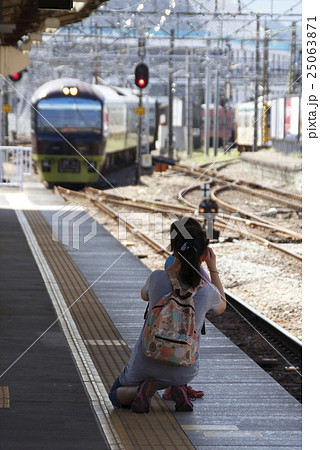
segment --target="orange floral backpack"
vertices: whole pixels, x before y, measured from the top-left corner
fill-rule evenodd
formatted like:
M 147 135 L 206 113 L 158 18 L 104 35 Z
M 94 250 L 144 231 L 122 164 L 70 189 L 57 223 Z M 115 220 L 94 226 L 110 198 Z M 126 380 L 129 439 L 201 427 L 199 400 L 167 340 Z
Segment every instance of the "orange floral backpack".
M 195 322 L 195 313 L 193 297 L 206 282 L 203 279 L 195 289 L 191 288 L 183 290 L 175 272 L 167 270 L 173 288 L 171 292 L 162 297 L 147 315 L 146 323 L 144 333 L 144 355 L 161 363 L 176 366 L 189 366 L 194 363 L 196 354 L 198 350 L 198 337 Z

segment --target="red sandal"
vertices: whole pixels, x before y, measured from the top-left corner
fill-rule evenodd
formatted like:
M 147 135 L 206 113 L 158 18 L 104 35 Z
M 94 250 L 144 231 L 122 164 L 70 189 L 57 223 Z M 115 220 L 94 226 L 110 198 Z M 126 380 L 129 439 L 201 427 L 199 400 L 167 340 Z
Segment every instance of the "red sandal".
M 172 386 L 171 389 L 171 395 L 173 402 L 174 400 L 176 405 L 175 410 L 178 411 L 193 411 L 193 405 L 189 399 L 188 395 L 187 390 L 184 386 Z
M 200 390 L 198 390 L 198 391 L 192 388 L 192 386 L 186 385 L 183 386 L 186 388 L 189 398 L 192 399 L 202 398 L 204 396 L 204 392 Z M 166 389 L 162 396 L 163 399 L 166 400 L 172 400 L 171 391 L 171 387 L 170 387 Z
M 150 377 L 143 381 L 139 387 L 136 397 L 131 406 L 132 411 L 136 413 L 148 413 L 149 411 L 151 400 L 153 396 L 157 390 L 161 389 L 161 383 L 154 378 Z

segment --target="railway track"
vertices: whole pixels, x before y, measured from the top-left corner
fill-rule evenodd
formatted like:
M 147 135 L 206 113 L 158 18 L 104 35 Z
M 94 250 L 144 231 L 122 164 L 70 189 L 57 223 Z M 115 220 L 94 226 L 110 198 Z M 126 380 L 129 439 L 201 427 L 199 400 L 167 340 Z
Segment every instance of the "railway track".
M 226 311 L 220 316 L 214 316 L 210 319 L 213 324 L 260 366 L 285 389 L 300 402 L 302 402 L 302 343 L 273 322 L 269 320 L 244 302 L 229 292 L 225 290 L 228 305 Z
M 196 210 L 198 206 L 186 199 L 186 195 L 192 191 L 199 190 L 202 184 L 206 183 L 211 185 L 219 183 L 223 186 L 214 187 L 211 191 L 211 199 L 215 201 L 229 211 L 236 214 L 231 215 L 217 214 L 215 224 L 219 229 L 227 229 L 239 231 L 238 223 L 241 222 L 246 226 L 241 228 L 241 234 L 246 236 L 259 242 L 266 247 L 273 248 L 286 254 L 298 260 L 302 261 L 302 255 L 291 251 L 266 238 L 251 231 L 244 229 L 247 227 L 264 229 L 288 238 L 288 242 L 302 242 L 302 235 L 284 227 L 279 226 L 275 223 L 243 209 L 235 207 L 219 199 L 217 195 L 221 191 L 229 189 L 237 189 L 238 186 L 235 179 L 231 181 L 221 180 L 215 176 L 211 176 L 206 172 L 200 168 L 195 169 L 183 165 L 175 164 L 172 170 L 184 173 L 191 176 L 196 176 L 199 180 L 194 181 L 191 185 L 186 187 L 179 191 L 178 196 L 178 200 L 192 209 Z M 255 194 L 254 190 L 246 188 L 246 193 Z M 257 185 L 261 188 L 268 188 L 262 185 Z M 287 193 L 290 198 L 291 193 Z M 280 192 L 286 193 L 284 190 Z M 292 194 L 296 198 L 296 194 Z M 234 226 L 231 222 L 235 222 Z
M 241 315 L 246 320 L 257 330 L 267 338 L 268 342 L 272 341 L 275 348 L 281 351 L 285 350 L 287 354 L 292 356 L 301 369 L 302 363 L 302 343 L 297 339 L 280 327 L 274 322 L 268 319 L 246 303 L 229 292 L 226 293 L 228 304 L 235 309 L 237 313 Z
M 258 364 L 262 365 L 267 362 L 273 361 L 272 364 L 281 365 L 281 374 L 289 368 L 294 372 L 291 375 L 299 380 L 294 382 L 294 394 L 297 399 L 301 398 L 301 390 L 297 386 L 301 380 L 301 372 L 302 362 L 301 358 L 302 346 L 301 342 L 292 336 L 272 321 L 259 313 L 229 292 L 227 292 L 228 314 L 233 316 L 232 320 L 228 319 L 227 323 L 233 323 L 239 319 L 249 326 L 250 331 L 255 333 L 255 343 L 257 336 L 269 345 L 268 353 L 272 353 L 273 357 L 265 358 L 260 354 L 265 352 L 258 351 L 258 357 L 252 359 L 256 359 Z M 116 220 L 122 222 L 124 226 L 149 245 L 156 252 L 165 258 L 169 256 L 170 252 L 160 243 L 150 236 L 144 233 L 137 227 L 116 211 L 105 203 L 106 200 L 118 204 L 135 205 L 139 208 L 144 208 L 149 211 L 159 211 L 157 202 L 150 202 L 144 201 L 140 204 L 129 197 L 120 200 L 116 195 L 103 192 L 89 187 L 85 192 L 72 191 L 57 186 L 56 190 L 65 200 L 69 201 L 72 196 L 80 198 L 89 202 L 101 211 Z M 178 206 L 177 211 L 182 215 L 189 211 L 191 213 L 191 208 Z M 228 330 L 224 324 L 222 329 L 229 338 L 233 340 L 232 334 L 233 330 Z M 175 205 L 161 202 L 165 212 Z M 211 321 L 217 326 L 218 319 L 214 317 Z M 252 358 L 251 350 L 244 349 Z M 104 201 L 100 201 L 102 196 Z
M 197 210 L 197 206 L 185 200 L 184 195 L 188 192 L 185 188 L 179 194 L 179 199 L 188 204 L 188 206 L 181 206 L 170 203 L 155 201 L 138 200 L 130 197 L 125 197 L 113 194 L 92 188 L 88 188 L 87 192 L 102 197 L 106 202 L 144 211 L 150 211 L 156 213 L 173 213 L 179 217 L 185 214 L 195 214 Z M 292 231 L 275 225 L 271 222 L 267 221 L 261 222 L 257 216 L 248 214 L 251 220 L 237 216 L 233 216 L 225 214 L 218 214 L 215 220 L 217 227 L 221 229 L 239 230 L 238 224 L 239 222 L 248 227 L 248 226 L 270 231 L 274 233 L 279 233 L 283 236 L 301 242 L 302 236 Z M 254 239 L 267 247 L 271 247 L 297 259 L 302 260 L 301 256 L 274 243 L 244 228 L 241 231 L 242 234 Z M 203 221 L 202 217 L 197 215 L 198 221 Z M 191 187 L 198 190 L 199 185 Z M 241 213 L 245 216 L 245 211 Z M 253 217 L 257 220 L 252 220 Z
M 220 164 L 222 165 L 207 168 L 200 166 L 194 168 L 187 165 L 178 163 L 174 165 L 173 170 L 180 171 L 189 172 L 198 176 L 205 175 L 212 178 L 215 182 L 226 185 L 231 185 L 242 191 L 252 195 L 278 202 L 297 210 L 302 211 L 302 197 L 301 195 L 258 183 L 254 183 L 243 179 L 230 177 L 220 173 L 220 171 L 229 164 Z M 267 191 L 270 194 L 266 194 Z
M 223 202 L 217 195 L 224 190 L 233 189 L 237 180 L 228 177 L 228 181 L 215 170 L 211 169 L 210 170 L 199 167 L 195 168 L 186 165 L 174 163 L 173 170 L 197 177 L 200 181 L 196 181 L 191 185 L 184 188 L 178 193 L 178 199 L 184 206 L 157 201 L 148 201 L 112 194 L 107 191 L 103 191 L 91 188 L 87 188 L 89 193 L 102 196 L 108 204 L 112 204 L 121 205 L 133 209 L 158 213 L 173 213 L 179 217 L 185 214 L 191 214 L 196 216 L 199 221 L 203 221 L 203 217 L 199 216 L 198 211 L 198 206 L 186 199 L 186 195 L 195 190 L 199 190 L 203 183 L 207 183 L 211 185 L 216 184 L 217 180 L 222 186 L 214 187 L 211 192 L 211 198 L 232 214 L 218 213 L 215 219 L 215 227 L 221 231 L 228 230 L 255 240 L 267 248 L 272 248 L 285 254 L 297 260 L 302 261 L 302 256 L 280 245 L 279 242 L 292 243 L 299 243 L 303 240 L 301 234 L 286 228 L 282 227 L 271 221 L 257 215 Z M 260 188 L 267 189 L 291 196 L 293 194 L 287 192 L 261 185 L 254 185 Z M 263 236 L 266 232 L 272 235 L 270 239 Z M 246 193 L 251 193 L 256 191 L 246 188 Z M 253 185 L 241 179 L 242 184 Z M 219 179 L 211 173 L 218 174 Z M 300 197 L 293 193 L 294 198 Z
M 238 158 L 227 162 L 218 164 L 208 163 L 195 167 L 166 158 L 161 158 L 161 162 L 166 162 L 172 170 L 196 177 L 206 176 L 214 183 L 236 186 L 237 189 L 249 194 L 281 203 L 289 207 L 293 207 L 298 211 L 302 211 L 302 197 L 301 195 L 276 188 L 258 183 L 251 182 L 240 178 L 234 178 L 220 173 L 226 166 L 241 162 Z

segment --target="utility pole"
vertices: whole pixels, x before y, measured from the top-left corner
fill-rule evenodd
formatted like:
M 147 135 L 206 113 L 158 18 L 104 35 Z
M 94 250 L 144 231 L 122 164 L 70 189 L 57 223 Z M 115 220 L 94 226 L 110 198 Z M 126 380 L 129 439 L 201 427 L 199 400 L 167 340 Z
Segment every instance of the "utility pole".
M 185 94 L 186 100 L 186 115 L 187 137 L 187 156 L 190 157 L 192 156 L 192 100 L 191 83 L 190 62 L 190 51 L 188 48 L 186 51 L 186 96 Z
M 142 143 L 142 125 L 143 121 L 142 117 L 145 113 L 145 108 L 143 108 L 143 103 L 142 99 L 143 93 L 143 89 L 148 85 L 149 75 L 149 71 L 148 67 L 142 62 L 136 66 L 135 71 L 135 84 L 139 89 L 139 105 L 135 112 L 139 115 L 138 124 L 138 144 L 136 152 L 135 169 L 136 167 L 135 175 L 136 180 L 136 185 L 140 184 L 141 170 L 141 165 Z M 139 39 L 138 44 L 138 55 L 140 56 L 140 60 L 143 61 L 145 54 L 145 39 Z
M 99 51 L 98 46 L 98 39 L 96 38 L 94 41 L 94 62 L 95 60 L 94 67 L 94 84 L 98 84 L 99 69 L 98 56 Z M 98 32 L 97 29 L 97 24 L 96 21 L 94 26 L 95 28 L 95 35 L 97 36 Z
M 138 145 L 136 153 L 136 160 L 135 164 L 136 168 L 136 185 L 140 184 L 141 170 L 141 157 L 142 137 L 142 115 L 143 114 L 139 113 L 138 126 Z M 141 111 L 142 105 L 142 90 L 140 87 L 139 92 L 139 108 Z
M 262 113 L 263 115 L 261 119 L 262 126 L 261 133 L 261 141 L 264 145 L 269 139 L 268 133 L 267 112 L 268 106 L 269 84 L 269 46 L 268 48 L 269 40 L 269 31 L 265 24 L 265 35 L 264 39 L 263 58 L 263 72 L 262 76 L 263 96 L 263 100 Z
M 206 67 L 206 98 L 205 102 L 206 106 L 205 113 L 205 140 L 204 144 L 205 152 L 206 155 L 209 155 L 210 132 L 210 108 L 211 86 L 211 79 L 210 75 L 209 58 L 209 51 L 210 41 L 208 37 L 207 42 Z
M 296 82 L 295 84 L 296 78 L 296 22 L 292 22 L 291 44 L 290 55 L 289 79 L 289 89 L 288 94 L 292 94 L 296 93 Z
M 259 15 L 257 15 L 256 32 L 256 54 L 255 83 L 255 87 L 254 110 L 254 132 L 253 147 L 253 151 L 257 151 L 258 147 L 258 107 L 259 85 L 259 64 L 260 60 L 259 47 L 260 22 L 260 20 Z
M 216 77 L 215 84 L 215 97 L 214 116 L 214 155 L 217 156 L 219 144 L 219 67 L 216 68 L 215 79 Z
M 248 66 L 245 66 L 244 71 L 244 101 L 247 101 L 248 97 L 248 70 L 249 72 Z
M 269 88 L 269 31 L 265 24 L 264 50 L 263 48 L 263 72 L 262 76 L 263 94 L 263 105 L 267 105 L 268 100 Z
M 174 29 L 170 29 L 170 38 L 169 61 L 169 80 L 168 85 L 169 83 L 168 90 L 169 88 L 168 97 L 168 150 L 169 158 L 173 158 L 174 154 L 173 131 L 173 93 L 172 89 L 173 81 L 173 60 L 174 38 Z
M 8 131 L 8 111 L 5 110 L 8 104 L 8 89 L 6 80 L 4 78 L 4 81 L 2 85 L 2 102 L 0 103 L 1 111 L 0 117 L 1 116 L 2 116 L 1 125 L 1 130 L 0 134 L 1 140 L 0 145 L 2 145 L 7 146 L 9 142 Z

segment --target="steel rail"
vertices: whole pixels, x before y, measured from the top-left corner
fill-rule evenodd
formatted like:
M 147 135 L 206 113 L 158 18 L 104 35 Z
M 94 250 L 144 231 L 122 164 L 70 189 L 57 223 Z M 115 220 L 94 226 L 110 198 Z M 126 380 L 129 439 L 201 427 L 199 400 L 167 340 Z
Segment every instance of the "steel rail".
M 243 230 L 240 231 L 236 229 L 240 233 L 254 239 L 258 241 L 267 247 L 273 248 L 299 260 L 302 261 L 302 256 L 296 253 L 284 248 L 279 245 L 251 232 L 250 233 Z M 182 189 L 178 192 L 178 199 L 186 204 L 191 207 L 195 208 L 196 206 L 192 203 L 184 198 L 185 193 L 198 189 L 201 186 L 202 182 L 198 182 L 190 186 Z M 215 222 L 219 228 L 224 227 L 229 229 L 233 229 L 230 224 L 225 221 L 217 215 Z M 234 211 L 238 212 L 240 211 L 249 217 L 256 219 L 257 223 L 261 222 L 260 217 L 251 214 L 245 211 L 234 209 Z M 276 225 L 263 219 L 262 225 L 268 224 L 269 226 L 274 227 L 274 231 L 280 231 Z M 291 230 L 282 229 L 282 233 L 288 231 L 290 235 L 294 234 L 296 239 L 300 239 L 300 235 L 291 231 Z M 216 201 L 220 200 L 213 196 L 212 198 Z M 229 206 L 228 203 L 224 205 Z
M 152 238 L 142 233 L 129 221 L 113 209 L 98 200 L 93 193 L 97 192 L 91 188 L 85 193 L 74 191 L 71 194 L 84 198 L 86 198 L 95 204 L 99 209 L 124 223 L 126 227 L 138 234 L 143 240 L 156 249 L 158 249 L 160 244 Z M 252 232 L 249 232 L 245 230 L 239 230 L 238 227 L 234 227 L 222 218 L 217 216 L 215 223 L 219 229 L 230 229 L 257 241 L 266 247 L 273 248 L 299 260 L 302 261 L 302 256 L 264 238 Z M 198 182 L 191 186 L 186 187 L 179 191 L 178 196 L 179 201 L 183 201 L 185 203 L 194 211 L 198 208 L 193 204 L 185 199 L 183 195 L 192 190 L 198 189 L 203 182 Z M 70 194 L 71 191 L 67 189 L 59 187 L 58 190 L 66 195 Z M 169 253 L 162 245 L 162 250 L 159 252 L 169 256 Z M 211 178 L 207 176 L 207 182 L 211 182 Z M 299 239 L 299 235 L 295 235 L 295 239 Z M 276 226 L 274 231 L 279 231 Z M 160 211 L 152 208 L 153 211 Z M 271 222 L 270 227 L 274 226 Z M 113 194 L 109 197 L 115 197 Z M 100 193 L 103 191 L 96 190 Z M 250 212 L 246 214 L 250 216 Z M 140 207 L 135 204 L 135 207 Z M 257 217 L 252 215 L 251 215 L 251 217 Z M 130 206 L 127 203 L 126 206 Z M 258 218 L 258 224 L 260 219 Z
M 224 174 L 220 174 L 219 172 L 231 163 L 226 162 L 228 163 L 217 165 L 208 169 L 205 169 L 201 166 L 197 166 L 197 170 L 201 172 L 205 172 L 205 173 L 210 175 L 214 175 L 222 180 L 233 183 L 233 182 L 237 182 L 248 187 L 261 189 L 291 198 L 302 202 L 302 195 L 298 194 L 277 188 L 255 182 L 251 182 L 240 178 L 234 178 Z M 179 163 L 175 165 L 179 168 Z M 184 167 L 188 167 L 185 164 Z
M 278 244 L 272 242 L 254 233 L 248 231 L 248 232 L 244 230 L 239 230 L 237 229 L 238 233 L 239 233 L 257 241 L 261 243 L 266 247 L 271 247 L 299 260 L 300 261 L 302 261 L 302 256 L 285 248 L 282 247 Z M 224 222 L 225 223 L 224 227 L 227 228 L 234 230 L 234 227 L 230 226 L 231 225 L 226 222 Z M 219 226 L 221 226 L 221 222 L 223 223 L 223 221 L 219 218 Z
M 281 232 L 283 234 L 288 235 L 298 240 L 302 240 L 302 235 L 291 230 L 281 227 L 274 223 L 244 210 L 239 209 L 228 204 L 220 200 L 214 193 L 218 190 L 222 190 L 230 187 L 227 185 L 220 187 L 216 188 L 213 192 L 211 190 L 211 198 L 222 206 L 231 211 L 236 212 L 242 215 L 248 219 L 249 217 L 249 222 L 247 222 L 247 225 L 254 225 L 259 227 L 272 229 L 277 232 Z M 196 205 L 185 199 L 184 195 L 188 192 L 195 190 L 199 188 L 203 182 L 199 182 L 184 188 L 179 191 L 178 196 L 179 201 L 181 201 L 186 204 L 191 208 L 196 209 Z M 208 183 L 212 182 L 212 177 L 208 178 Z M 218 214 L 216 219 L 220 219 L 219 214 Z M 235 218 L 236 221 L 242 218 Z
M 263 225 L 267 225 L 275 231 L 279 232 L 283 234 L 288 235 L 298 240 L 302 240 L 302 235 L 290 230 L 279 226 L 274 223 L 254 214 L 248 212 L 242 209 L 233 206 L 219 199 L 216 194 L 225 190 L 230 189 L 230 186 L 224 186 L 213 189 L 211 192 L 211 198 L 219 204 L 225 208 L 232 211 L 240 214 L 245 217 L 252 219 L 257 223 L 262 223 Z
M 230 177 L 216 172 L 216 176 L 220 179 L 231 183 L 235 183 L 238 185 L 242 185 L 247 186 L 252 189 L 252 193 L 257 196 L 261 196 L 262 197 L 268 194 L 259 193 L 254 189 L 259 189 L 267 191 L 284 196 L 285 197 L 297 200 L 301 203 L 302 201 L 302 196 L 298 194 L 287 191 L 269 186 L 241 179 L 242 178 L 236 178 Z M 276 197 L 269 196 L 271 200 L 274 199 L 277 201 L 283 200 Z M 299 207 L 301 205 L 296 205 Z
M 271 335 L 288 350 L 301 360 L 302 356 L 302 342 L 289 333 L 280 326 L 270 319 L 265 316 L 230 292 L 225 289 L 226 298 L 229 305 L 239 313 L 245 317 L 251 324 L 258 325 L 259 329 Z
M 268 198 L 267 194 L 259 193 L 254 189 L 259 189 L 267 191 L 297 200 L 302 203 L 302 197 L 301 195 L 276 188 L 270 186 L 264 185 L 258 183 L 252 182 L 239 178 L 235 178 L 225 175 L 219 173 L 219 171 L 223 169 L 226 165 L 222 165 L 218 167 L 213 167 L 209 169 L 206 169 L 200 166 L 192 167 L 185 164 L 176 163 L 172 169 L 173 170 L 181 171 L 185 172 L 189 170 L 195 175 L 205 175 L 213 177 L 215 181 L 223 183 L 234 183 L 237 187 L 239 186 L 243 187 L 246 186 L 252 189 L 252 194 L 258 196 Z M 270 196 L 270 200 L 273 200 L 286 202 L 286 200 L 280 199 L 276 197 Z M 298 209 L 302 205 L 296 205 Z M 290 202 L 289 204 L 291 207 L 292 205 Z
M 272 201 L 272 202 L 284 205 L 290 207 L 290 208 L 298 211 L 302 211 L 302 206 L 300 203 L 299 205 L 291 201 L 268 194 L 254 190 L 254 189 L 243 186 L 236 181 L 231 185 L 228 187 L 231 189 L 235 189 L 243 192 L 249 194 L 268 200 Z
M 217 218 L 220 219 L 224 219 L 231 220 L 239 222 L 243 222 L 244 224 L 248 226 L 252 226 L 253 228 L 260 227 L 258 228 L 263 228 L 271 231 L 275 231 L 275 228 L 273 225 L 269 225 L 268 223 L 263 223 L 259 221 L 256 221 L 249 219 L 237 216 L 234 216 L 222 213 L 218 213 Z M 302 240 L 302 236 L 298 234 L 297 235 L 297 240 L 300 241 Z M 278 231 L 277 227 L 276 231 Z
M 132 197 L 124 196 L 117 195 L 113 194 L 90 187 L 85 189 L 86 191 L 99 196 L 103 196 L 107 202 L 111 203 L 120 204 L 126 206 L 130 206 L 136 208 L 144 208 L 148 210 L 154 210 L 159 211 L 160 207 L 164 210 L 173 209 L 182 213 L 187 213 L 194 212 L 194 209 L 192 208 L 170 203 L 159 201 L 151 201 L 140 199 L 136 199 Z
M 90 200 L 102 211 L 108 214 L 114 218 L 114 219 L 118 219 L 125 224 L 126 228 L 130 229 L 133 233 L 143 240 L 158 252 L 164 256 L 169 257 L 170 253 L 164 246 L 154 239 L 146 234 L 142 232 L 133 224 L 114 210 L 108 206 L 95 199 Z
M 59 194 L 65 198 L 69 195 L 74 195 L 74 192 L 76 192 L 76 196 L 86 199 L 93 203 L 99 209 L 110 216 L 114 219 L 119 220 L 129 229 L 136 235 L 143 240 L 153 248 L 159 253 L 167 257 L 171 254 L 164 246 L 154 239 L 140 230 L 132 223 L 112 208 L 109 206 L 99 201 L 92 193 L 88 192 L 84 192 L 71 191 L 68 189 L 63 188 L 59 186 L 57 189 Z
M 179 205 L 161 202 L 154 202 L 142 200 L 138 200 L 130 197 L 125 197 L 124 201 L 121 196 L 119 196 L 112 194 L 108 194 L 102 191 L 92 188 L 88 188 L 87 191 L 96 195 L 105 197 L 106 201 L 109 203 L 126 206 L 132 208 L 145 210 L 155 212 L 159 212 L 168 213 L 168 209 L 178 215 L 180 215 L 185 212 L 194 213 L 194 208 L 190 207 L 182 207 Z M 250 226 L 268 229 L 275 232 L 274 226 L 238 217 L 227 215 L 222 216 L 219 214 L 215 218 L 218 228 L 235 230 L 233 226 L 229 224 L 230 220 L 240 222 Z M 261 242 L 265 246 L 269 245 L 267 240 L 262 238 L 255 234 L 247 232 L 244 230 L 237 230 L 241 233 L 249 237 L 253 237 Z M 162 208 L 157 205 L 164 205 L 168 208 Z M 199 217 L 200 220 L 203 221 L 203 217 Z M 295 237 L 299 240 L 299 234 Z

